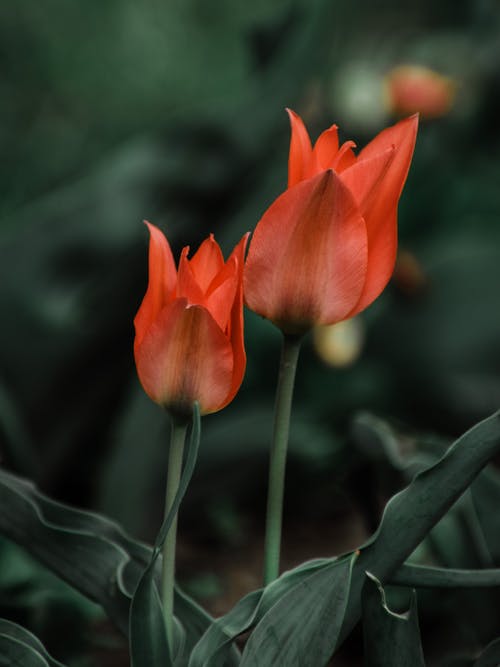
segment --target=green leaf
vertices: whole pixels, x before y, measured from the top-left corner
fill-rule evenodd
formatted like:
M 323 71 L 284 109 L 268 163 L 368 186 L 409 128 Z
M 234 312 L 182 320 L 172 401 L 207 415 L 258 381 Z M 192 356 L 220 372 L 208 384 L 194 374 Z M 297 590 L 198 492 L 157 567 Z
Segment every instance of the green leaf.
M 391 498 L 387 504 L 378 530 L 362 548 L 353 570 L 350 598 L 339 643 L 348 635 L 361 616 L 361 592 L 367 570 L 383 582 L 387 581 L 413 551 L 433 527 L 458 499 L 484 467 L 500 450 L 500 413 L 496 412 L 470 429 L 454 443 L 437 463 L 416 475 L 410 485 Z
M 384 590 L 380 582 L 368 572 L 362 593 L 362 610 L 364 645 L 365 667 L 425 667 L 420 637 L 415 591 L 412 592 L 410 606 L 406 613 L 396 613 L 390 610 L 387 604 Z
M 175 592 L 175 609 L 176 617 L 180 619 L 185 633 L 185 646 L 183 654 L 183 658 L 186 664 L 187 664 L 192 648 L 204 634 L 215 620 L 200 606 L 180 589 L 176 587 Z M 231 654 L 235 656 L 235 650 Z
M 500 502 L 500 475 L 496 468 L 490 467 L 483 472 L 471 486 L 471 495 L 472 503 L 475 509 L 478 525 L 478 530 L 482 530 L 489 552 L 496 563 L 500 560 L 500 535 L 498 513 L 490 511 L 492 507 L 498 507 Z
M 500 663 L 500 638 L 497 638 L 489 644 L 483 651 L 480 655 L 478 659 L 474 662 L 473 667 L 497 667 Z
M 359 557 L 354 563 L 347 609 L 341 632 L 335 642 L 331 642 L 332 653 L 354 626 L 361 614 L 361 594 L 366 570 L 375 572 L 381 581 L 391 579 L 417 545 L 453 504 L 500 447 L 500 417 L 495 413 L 462 436 L 436 464 L 417 475 L 411 484 L 388 502 L 378 531 L 361 549 Z M 265 615 L 276 604 L 285 617 L 290 614 L 285 596 L 294 588 L 289 584 L 295 578 L 294 585 L 298 586 L 312 577 L 311 564 L 304 565 L 286 573 L 263 591 L 255 591 L 244 598 L 226 615 L 212 624 L 193 651 L 189 667 L 213 667 L 223 665 L 224 649 L 239 635 L 262 622 L 259 634 L 263 633 Z M 489 570 L 482 573 L 468 574 L 464 579 L 475 585 L 486 578 L 489 586 L 497 574 Z M 312 564 L 313 568 L 320 571 L 329 566 L 347 561 L 343 559 L 323 559 Z M 257 628 L 248 642 L 246 651 L 254 645 Z M 425 576 L 436 582 L 436 573 L 425 570 Z M 302 626 L 302 615 L 290 631 L 294 632 Z M 452 582 L 455 571 L 449 571 L 448 578 Z M 405 566 L 402 576 L 408 576 L 410 572 Z M 419 569 L 419 578 L 424 576 Z
M 145 667 L 149 665 L 162 665 L 166 667 L 172 667 L 173 663 L 168 644 L 160 597 L 153 577 L 154 569 L 154 561 L 146 569 L 144 574 L 141 578 L 133 597 L 130 609 L 130 651 L 132 667 Z
M 334 561 L 307 577 L 282 596 L 264 616 L 255 629 L 245 647 L 242 658 L 241 667 L 317 667 L 326 664 L 334 649 L 341 629 L 348 600 L 352 568 L 356 555 Z
M 179 639 L 178 645 L 170 650 L 168 643 L 160 597 L 154 578 L 154 568 L 164 542 L 190 482 L 196 463 L 200 439 L 200 417 L 199 408 L 196 403 L 194 408 L 191 433 L 187 448 L 186 460 L 182 473 L 178 489 L 171 508 L 162 525 L 158 534 L 150 562 L 140 580 L 133 597 L 130 609 L 130 652 L 133 667 L 149 667 L 153 665 L 161 665 L 165 667 L 172 667 L 175 663 L 175 656 L 182 654 L 183 643 L 182 638 L 183 630 L 176 625 L 176 635 Z
M 5 619 L 0 619 L 0 665 L 12 666 L 17 665 L 21 667 L 64 667 L 62 664 L 50 656 L 40 641 L 30 632 L 24 628 L 12 622 Z
M 441 443 L 429 442 L 421 437 L 417 438 L 399 432 L 387 421 L 367 412 L 359 412 L 351 422 L 351 435 L 357 448 L 363 453 L 364 457 L 374 461 L 385 460 L 394 468 L 403 472 L 406 478 L 411 478 L 415 474 L 435 462 L 438 457 L 438 448 L 442 450 Z
M 229 613 L 218 619 L 210 626 L 192 651 L 189 662 L 189 667 L 215 667 L 219 665 L 224 667 L 228 664 L 228 651 L 234 639 L 245 632 L 253 625 L 262 596 L 262 588 L 243 597 L 233 608 Z
M 298 567 L 284 573 L 276 580 L 263 589 L 251 592 L 239 601 L 230 612 L 213 622 L 194 648 L 190 657 L 189 667 L 219 667 L 232 664 L 230 650 L 234 639 L 255 626 L 281 597 L 312 574 L 332 563 L 332 559 L 316 559 L 302 564 Z
M 111 618 L 126 632 L 128 624 L 128 610 L 133 584 L 137 582 L 150 553 L 147 547 L 127 537 L 117 525 L 98 515 L 73 509 L 49 499 L 37 492 L 31 483 L 0 469 L 0 529 L 2 533 L 27 550 L 61 577 L 93 601 L 100 603 Z
M 485 587 L 500 586 L 500 569 L 491 569 L 477 570 L 442 568 L 418 565 L 403 564 L 393 575 L 388 578 L 388 583 L 392 585 L 411 587 L 432 588 L 480 588 Z
M 111 619 L 124 634 L 128 634 L 130 601 L 144 570 L 151 558 L 152 550 L 144 544 L 131 538 L 116 524 L 100 515 L 75 509 L 52 500 L 37 491 L 31 483 L 0 469 L 0 532 L 27 550 L 33 556 L 89 599 L 101 605 Z M 186 631 L 186 651 L 193 646 L 212 621 L 211 617 L 186 595 L 176 588 L 175 603 L 176 614 Z M 159 570 L 155 567 L 155 577 L 159 578 Z

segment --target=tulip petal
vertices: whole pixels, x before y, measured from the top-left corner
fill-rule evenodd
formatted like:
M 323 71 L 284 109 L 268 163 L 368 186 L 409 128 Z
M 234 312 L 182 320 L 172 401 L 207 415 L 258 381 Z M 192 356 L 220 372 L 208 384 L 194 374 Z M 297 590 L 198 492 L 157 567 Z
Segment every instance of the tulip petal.
M 313 152 L 317 158 L 317 160 L 320 170 L 325 170 L 331 167 L 334 159 L 339 149 L 338 132 L 338 128 L 335 124 L 323 132 L 318 138 L 315 144 Z
M 186 299 L 176 299 L 161 312 L 146 334 L 142 342 L 137 348 L 135 358 L 139 378 L 146 392 L 154 401 L 175 412 L 190 412 L 195 401 L 199 401 L 201 414 L 206 414 L 220 409 L 225 403 L 232 383 L 233 367 L 233 354 L 230 342 L 205 308 L 198 306 L 189 306 Z
M 183 248 L 180 259 L 177 280 L 176 298 L 186 298 L 190 305 L 200 305 L 204 303 L 204 293 L 197 281 L 190 263 L 187 257 L 189 250 L 189 245 Z
M 310 139 L 306 128 L 301 118 L 296 113 L 287 108 L 291 126 L 291 135 L 288 168 L 288 187 L 291 187 L 307 177 L 306 172 L 312 153 L 312 148 Z
M 220 272 L 213 279 L 207 291 L 204 304 L 218 323 L 222 330 L 230 329 L 230 315 L 234 306 L 235 299 L 237 298 L 237 290 L 241 291 L 242 273 L 242 269 L 244 262 L 244 252 L 249 233 L 247 233 L 233 250 L 230 256 Z
M 134 320 L 136 334 L 135 345 L 140 343 L 150 325 L 164 307 L 173 297 L 177 279 L 177 274 L 175 264 L 169 243 L 164 235 L 157 227 L 146 221 L 150 233 L 149 254 L 149 275 L 148 288 Z
M 348 140 L 341 146 L 338 152 L 334 161 L 331 166 L 337 173 L 340 173 L 349 167 L 356 163 L 357 159 L 353 151 L 356 146 L 355 142 Z
M 190 265 L 195 278 L 202 291 L 206 292 L 210 284 L 218 273 L 224 268 L 224 261 L 222 253 L 218 244 L 215 240 L 213 234 L 210 235 L 201 245 L 190 261 Z
M 232 401 L 240 387 L 245 373 L 246 365 L 246 356 L 243 331 L 244 327 L 243 312 L 243 284 L 242 280 L 243 276 L 245 251 L 250 233 L 246 233 L 234 249 L 229 258 L 227 263 L 233 260 L 237 262 L 238 277 L 238 287 L 232 309 L 229 323 L 228 334 L 232 346 L 233 356 L 233 372 L 231 388 L 223 407 Z
M 268 209 L 258 224 L 251 242 L 244 275 L 245 297 L 248 305 L 251 309 L 273 321 L 286 332 L 293 333 L 305 331 L 315 324 L 329 324 L 343 320 L 358 301 L 364 284 L 367 266 L 367 238 L 366 227 L 352 194 L 333 171 L 328 170 L 286 191 Z
M 349 189 L 353 195 L 360 209 L 361 213 L 366 220 L 370 213 L 371 206 L 378 193 L 384 178 L 395 155 L 395 147 L 393 145 L 384 151 L 362 161 L 357 161 L 350 167 L 342 172 L 340 177 L 342 181 Z
M 237 261 L 233 259 L 225 265 L 224 278 L 218 281 L 205 297 L 204 304 L 207 309 L 222 330 L 225 331 L 227 326 L 238 286 L 238 281 L 237 274 L 238 270 Z
M 370 142 L 362 149 L 358 156 L 358 162 L 367 159 L 383 152 L 394 145 L 397 154 L 391 167 L 392 178 L 395 182 L 393 186 L 398 185 L 397 196 L 399 197 L 403 188 L 409 168 L 414 149 L 418 125 L 418 115 L 415 114 L 382 131 Z
M 418 116 L 412 116 L 381 132 L 363 149 L 358 157 L 358 164 L 366 161 L 394 146 L 394 156 L 389 165 L 387 171 L 370 204 L 365 213 L 368 235 L 368 268 L 365 286 L 359 301 L 351 315 L 355 314 L 363 310 L 379 296 L 389 280 L 394 268 L 397 249 L 397 206 L 409 169 L 415 144 L 418 121 Z M 362 169 L 362 163 L 358 166 Z

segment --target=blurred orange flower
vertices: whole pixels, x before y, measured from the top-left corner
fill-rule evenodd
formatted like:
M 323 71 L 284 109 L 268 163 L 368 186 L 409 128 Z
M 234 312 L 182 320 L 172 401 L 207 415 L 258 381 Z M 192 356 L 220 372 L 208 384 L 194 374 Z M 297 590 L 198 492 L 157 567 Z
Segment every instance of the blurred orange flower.
M 134 320 L 135 328 L 134 354 L 138 375 L 144 389 L 151 399 L 175 414 L 191 414 L 193 402 L 199 402 L 201 415 L 217 411 L 232 401 L 240 386 L 245 372 L 246 358 L 243 339 L 242 282 L 244 255 L 248 234 L 242 238 L 226 262 L 218 245 L 212 235 L 203 242 L 192 258 L 188 259 L 189 246 L 183 249 L 177 271 L 168 241 L 161 231 L 147 222 L 150 234 L 149 259 L 149 281 L 146 294 Z
M 378 297 L 388 282 L 394 267 L 397 245 L 397 205 L 410 165 L 416 137 L 418 117 L 412 116 L 381 132 L 356 156 L 353 150 L 355 144 L 350 140 L 339 146 L 337 126 L 333 125 L 321 134 L 313 148 L 304 124 L 298 115 L 289 110 L 292 132 L 290 145 L 288 189 L 269 207 L 257 225 L 251 241 L 244 274 L 245 300 L 251 309 L 272 321 L 286 333 L 303 333 L 315 325 L 335 323 L 351 317 L 363 310 Z
M 423 118 L 436 118 L 446 115 L 452 107 L 455 100 L 457 85 L 453 79 L 446 77 L 431 69 L 417 65 L 403 65 L 393 69 L 385 78 L 385 89 L 387 106 L 392 113 L 401 116 L 405 116 L 411 113 L 419 112 Z

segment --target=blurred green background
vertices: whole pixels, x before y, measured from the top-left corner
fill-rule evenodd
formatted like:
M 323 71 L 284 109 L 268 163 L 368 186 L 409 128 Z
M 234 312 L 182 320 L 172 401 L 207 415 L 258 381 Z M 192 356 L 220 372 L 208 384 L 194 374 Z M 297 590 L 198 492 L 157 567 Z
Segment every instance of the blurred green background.
M 361 409 L 388 420 L 413 441 L 440 451 L 446 442 L 498 407 L 500 400 L 500 123 L 500 8 L 497 0 L 352 2 L 345 0 L 191 0 L 164 2 L 157 0 L 21 0 L 0 5 L 0 149 L 0 309 L 0 452 L 4 466 L 33 480 L 52 497 L 109 514 L 135 536 L 151 541 L 160 523 L 169 431 L 167 416 L 142 393 L 133 365 L 133 319 L 147 284 L 147 232 L 141 221 L 146 218 L 164 229 L 176 254 L 188 243 L 194 248 L 212 231 L 227 253 L 286 186 L 289 129 L 285 106 L 302 114 L 314 137 L 333 122 L 360 146 L 397 119 L 384 102 L 384 76 L 402 63 L 425 65 L 453 79 L 458 86 L 453 106 L 445 117 L 421 120 L 414 160 L 400 206 L 400 245 L 405 257 L 385 294 L 358 319 L 364 341 L 349 367 L 329 368 L 308 340 L 299 365 L 287 492 L 285 563 L 353 548 L 375 526 L 383 502 L 406 478 L 388 458 L 374 459 L 355 426 Z M 179 576 L 188 588 L 217 612 L 259 582 L 268 443 L 280 340 L 272 325 L 247 312 L 248 371 L 240 394 L 224 412 L 204 419 L 200 463 L 181 514 Z M 32 565 L 30 585 L 41 588 L 45 577 Z

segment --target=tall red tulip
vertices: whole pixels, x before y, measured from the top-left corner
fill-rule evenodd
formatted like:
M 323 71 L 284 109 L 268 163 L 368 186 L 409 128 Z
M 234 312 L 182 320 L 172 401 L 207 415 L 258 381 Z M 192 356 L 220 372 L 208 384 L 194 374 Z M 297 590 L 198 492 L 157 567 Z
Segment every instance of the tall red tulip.
M 135 330 L 134 354 L 138 375 L 144 389 L 151 399 L 174 413 L 190 414 L 195 401 L 199 402 L 201 415 L 220 410 L 233 399 L 241 384 L 245 370 L 246 360 L 243 338 L 243 313 L 242 279 L 245 248 L 248 234 L 242 238 L 226 262 L 218 245 L 212 235 L 203 242 L 192 258 L 188 259 L 189 247 L 184 247 L 177 270 L 167 238 L 153 224 L 147 223 L 150 233 L 149 260 L 149 282 L 146 294 L 134 320 Z
M 332 324 L 354 316 L 373 302 L 386 286 L 394 268 L 397 245 L 397 205 L 409 168 L 415 143 L 418 119 L 415 115 L 381 131 L 357 156 L 353 150 L 355 144 L 350 140 L 339 146 L 336 124 L 323 132 L 313 147 L 304 124 L 298 115 L 289 110 L 292 131 L 290 144 L 288 189 L 269 207 L 257 225 L 251 241 L 244 274 L 245 300 L 251 309 L 272 321 L 286 333 L 298 335 L 319 324 Z

